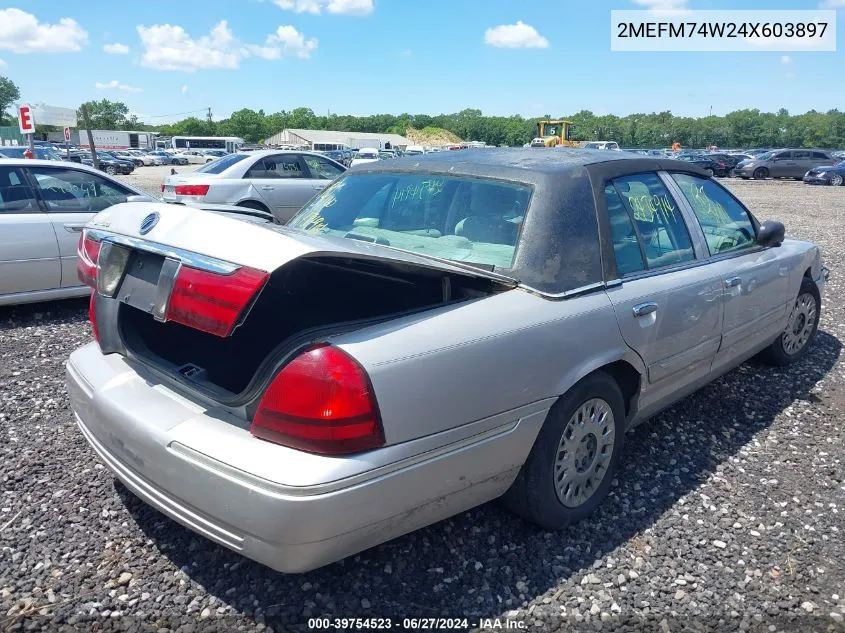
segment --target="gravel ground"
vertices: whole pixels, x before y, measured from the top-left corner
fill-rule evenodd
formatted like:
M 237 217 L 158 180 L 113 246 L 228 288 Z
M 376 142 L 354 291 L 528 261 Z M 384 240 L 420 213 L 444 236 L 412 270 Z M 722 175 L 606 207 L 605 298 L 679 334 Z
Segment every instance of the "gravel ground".
M 117 178 L 148 193 L 157 197 L 161 195 L 161 191 L 160 187 L 173 168 L 179 173 L 183 173 L 193 171 L 202 165 L 197 165 L 177 166 L 148 166 L 136 168 L 132 174 L 115 176 Z
M 840 342 L 845 334 L 845 231 L 841 220 L 845 189 L 802 186 L 799 182 L 729 182 L 760 218 L 784 220 L 790 234 L 819 242 L 831 272 L 819 334 L 808 356 L 788 371 L 747 363 L 631 433 L 623 467 L 606 502 L 593 517 L 560 533 L 542 532 L 491 503 L 315 572 L 287 577 L 255 564 L 189 532 L 134 498 L 99 463 L 73 424 L 63 384 L 63 363 L 70 352 L 90 338 L 84 300 L 0 310 L 0 548 L 0 630 L 81 630 L 266 631 L 309 630 L 308 617 L 392 617 L 395 630 L 403 617 L 466 617 L 471 628 L 498 616 L 525 630 L 705 630 L 841 630 L 845 603 L 845 520 L 844 442 L 845 372 Z

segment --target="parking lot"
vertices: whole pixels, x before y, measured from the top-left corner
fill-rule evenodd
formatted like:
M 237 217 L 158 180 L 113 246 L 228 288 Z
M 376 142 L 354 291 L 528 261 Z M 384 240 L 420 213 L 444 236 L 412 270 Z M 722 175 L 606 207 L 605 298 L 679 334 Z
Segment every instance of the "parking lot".
M 845 188 L 809 186 L 793 181 L 724 181 L 760 219 L 783 220 L 790 236 L 816 241 L 831 272 L 817 338 L 808 355 L 789 370 L 747 363 L 633 431 L 609 498 L 592 517 L 559 533 L 545 532 L 490 503 L 309 574 L 284 576 L 243 558 L 183 528 L 135 498 L 104 469 L 74 424 L 64 387 L 64 363 L 71 351 L 91 339 L 85 299 L 0 309 L 0 632 L 72 626 L 146 630 L 309 630 L 308 617 L 467 618 L 471 628 L 482 618 L 509 617 L 536 632 L 571 627 L 587 618 L 605 630 L 632 629 L 644 617 L 658 630 L 739 629 L 783 630 L 812 629 L 842 621 L 845 610 L 845 429 L 845 369 L 841 342 L 845 337 L 845 223 Z M 123 179 L 155 195 L 170 167 L 144 167 Z

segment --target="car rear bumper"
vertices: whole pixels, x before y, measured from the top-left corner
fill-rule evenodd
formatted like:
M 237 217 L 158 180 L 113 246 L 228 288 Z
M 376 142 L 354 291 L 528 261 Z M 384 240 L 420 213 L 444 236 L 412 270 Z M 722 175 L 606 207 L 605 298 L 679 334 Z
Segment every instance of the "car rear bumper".
M 548 408 L 518 417 L 500 431 L 481 433 L 464 441 L 399 462 L 392 468 L 372 467 L 352 477 L 333 478 L 331 465 L 349 459 L 366 464 L 373 453 L 343 457 L 307 456 L 328 474 L 324 483 L 299 487 L 284 483 L 299 464 L 292 464 L 290 449 L 268 445 L 276 452 L 273 481 L 232 466 L 209 453 L 260 440 L 253 438 L 243 424 L 223 411 L 206 408 L 168 389 L 149 375 L 142 376 L 123 356 L 102 354 L 94 343 L 75 351 L 67 362 L 66 377 L 70 401 L 80 430 L 100 458 L 133 493 L 174 520 L 220 544 L 281 572 L 302 572 L 322 566 L 497 497 L 509 488 L 544 419 Z M 253 445 L 256 454 L 270 450 L 267 443 Z

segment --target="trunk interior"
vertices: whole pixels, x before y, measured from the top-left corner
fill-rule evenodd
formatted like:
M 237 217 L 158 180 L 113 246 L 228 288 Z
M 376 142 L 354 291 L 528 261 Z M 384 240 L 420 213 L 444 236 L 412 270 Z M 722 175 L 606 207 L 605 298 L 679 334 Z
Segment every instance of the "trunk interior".
M 419 267 L 398 262 L 334 257 L 299 258 L 274 272 L 243 323 L 226 339 L 171 322 L 157 322 L 149 313 L 121 304 L 118 317 L 122 341 L 130 352 L 166 370 L 177 372 L 198 384 L 236 394 L 243 392 L 267 357 L 294 342 L 300 344 L 300 337 L 306 330 L 370 319 L 395 318 L 407 313 L 480 298 L 509 289 L 508 285 L 484 278 Z

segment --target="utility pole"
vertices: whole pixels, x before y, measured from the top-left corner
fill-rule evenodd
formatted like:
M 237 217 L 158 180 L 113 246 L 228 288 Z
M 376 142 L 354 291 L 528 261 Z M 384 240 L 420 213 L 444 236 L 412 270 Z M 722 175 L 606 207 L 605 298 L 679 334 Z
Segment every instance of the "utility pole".
M 83 104 L 80 108 L 80 113 L 82 114 L 83 122 L 87 135 L 89 141 L 89 145 L 92 157 L 93 166 L 95 169 L 99 169 L 99 161 L 97 155 L 92 132 L 87 107 Z
M 207 110 L 207 121 L 209 124 L 212 123 L 212 112 L 211 107 L 208 107 Z

